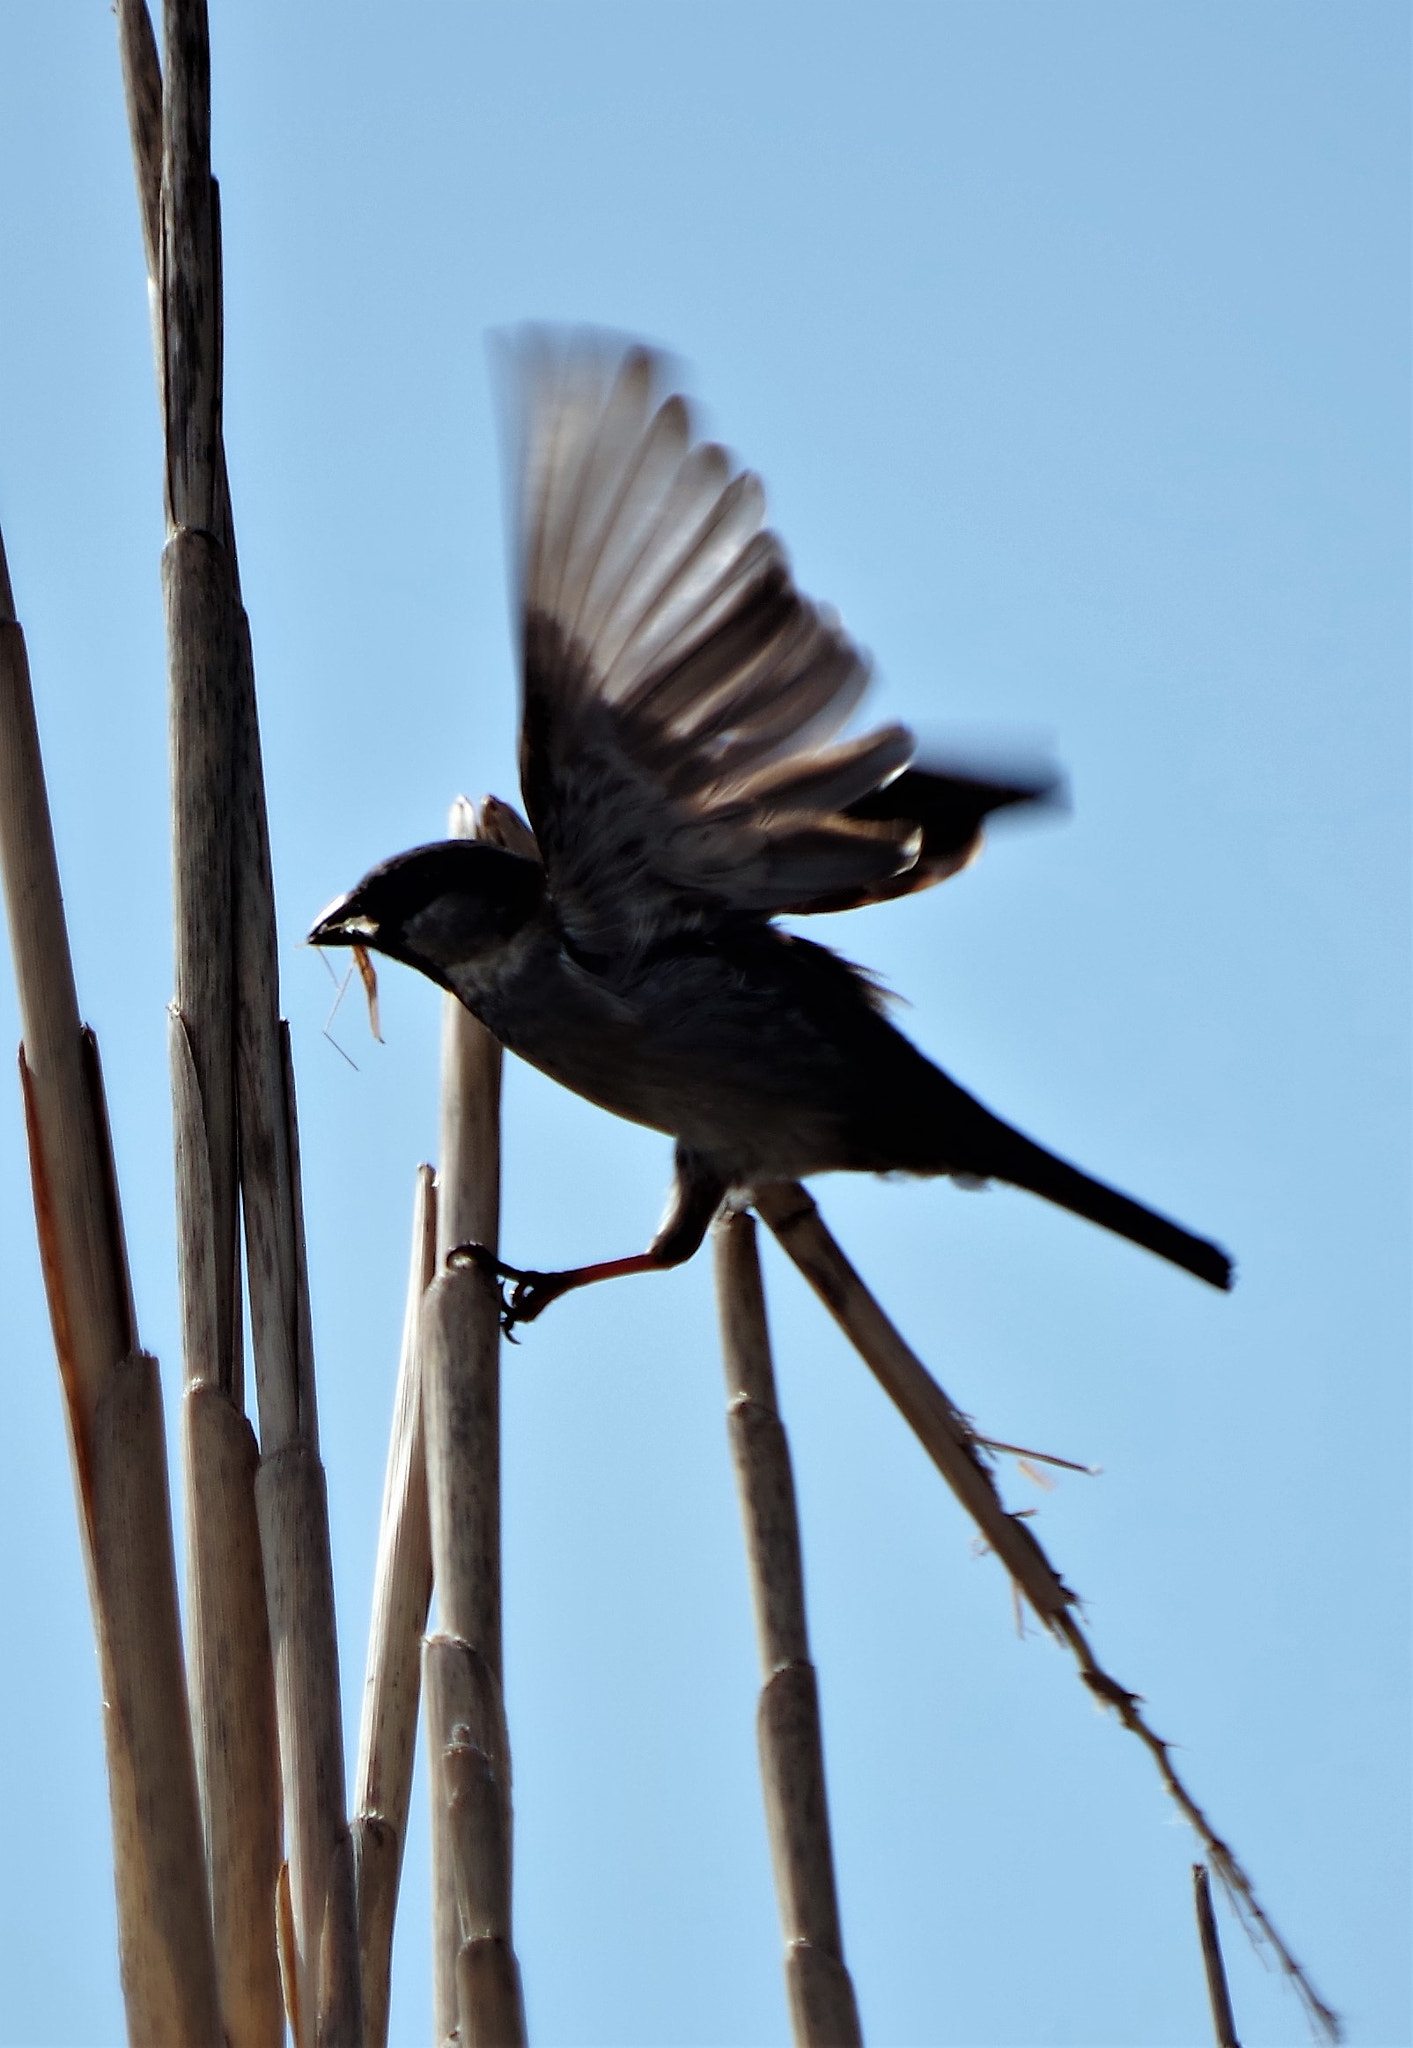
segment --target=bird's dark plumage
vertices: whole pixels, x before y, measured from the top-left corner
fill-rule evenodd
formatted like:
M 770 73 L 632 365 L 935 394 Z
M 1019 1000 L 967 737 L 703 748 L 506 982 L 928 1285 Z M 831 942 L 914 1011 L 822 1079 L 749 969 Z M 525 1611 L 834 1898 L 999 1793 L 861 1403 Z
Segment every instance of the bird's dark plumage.
M 955 768 L 912 766 L 913 736 L 894 725 L 842 742 L 835 737 L 865 690 L 869 665 L 831 613 L 796 590 L 781 543 L 764 526 L 760 481 L 694 432 L 682 398 L 663 394 L 663 362 L 650 351 L 597 338 L 533 333 L 518 344 L 518 554 L 523 676 L 521 779 L 529 823 L 492 798 L 482 810 L 483 839 L 419 848 L 379 866 L 313 928 L 314 943 L 366 945 L 415 966 L 458 995 L 508 1047 L 602 1106 L 677 1139 L 675 1204 L 647 1255 L 565 1275 L 520 1275 L 510 1315 L 524 1321 L 571 1284 L 690 1257 L 726 1192 L 839 1168 L 998 1179 L 1033 1191 L 1148 1248 L 1221 1288 L 1232 1278 L 1226 1253 L 1056 1158 L 996 1118 L 920 1054 L 889 1022 L 873 983 L 834 954 L 776 926 L 775 915 L 844 909 L 926 887 L 975 857 L 989 813 L 1051 796 L 1052 778 L 984 779 Z

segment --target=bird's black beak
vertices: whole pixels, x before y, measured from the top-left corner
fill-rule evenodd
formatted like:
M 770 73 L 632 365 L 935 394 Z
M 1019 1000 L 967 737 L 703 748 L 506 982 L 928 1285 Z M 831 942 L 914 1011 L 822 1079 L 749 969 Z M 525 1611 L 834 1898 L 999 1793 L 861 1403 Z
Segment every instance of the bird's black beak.
M 366 913 L 359 890 L 353 890 L 336 899 L 314 924 L 307 935 L 307 943 L 316 946 L 376 946 L 379 934 L 378 921 Z

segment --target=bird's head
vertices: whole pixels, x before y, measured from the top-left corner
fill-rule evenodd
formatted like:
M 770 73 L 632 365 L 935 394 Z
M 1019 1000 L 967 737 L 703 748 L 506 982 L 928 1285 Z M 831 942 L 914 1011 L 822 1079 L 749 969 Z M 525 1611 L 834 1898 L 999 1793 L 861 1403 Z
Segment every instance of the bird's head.
M 323 913 L 308 934 L 308 942 L 320 947 L 345 946 L 371 949 L 416 968 L 444 987 L 451 987 L 453 969 L 501 947 L 534 913 L 544 893 L 544 873 L 538 862 L 477 840 L 455 839 L 413 849 L 378 865 Z

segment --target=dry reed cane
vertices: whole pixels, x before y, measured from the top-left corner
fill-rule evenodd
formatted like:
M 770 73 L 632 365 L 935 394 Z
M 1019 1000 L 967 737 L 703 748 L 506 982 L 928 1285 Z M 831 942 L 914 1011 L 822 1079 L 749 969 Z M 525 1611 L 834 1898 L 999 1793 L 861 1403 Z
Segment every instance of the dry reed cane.
M 431 1167 L 418 1168 L 408 1290 L 380 1526 L 354 1803 L 361 1964 L 366 2048 L 386 2048 L 393 1930 L 410 1803 L 420 1688 L 420 1654 L 432 1588 L 425 1445 L 419 1365 L 422 1298 L 436 1268 L 436 1191 Z
M 1263 1909 L 1246 1872 L 1173 1768 L 1169 1743 L 1157 1735 L 1141 1711 L 1142 1699 L 1119 1684 L 1098 1662 L 1075 1617 L 1075 1597 L 1060 1578 L 1027 1523 L 1004 1508 L 971 1426 L 900 1336 L 825 1227 L 809 1194 L 796 1183 L 777 1183 L 755 1189 L 752 1204 L 832 1314 L 892 1400 L 1039 1618 L 1072 1650 L 1085 1685 L 1149 1750 L 1167 1792 L 1194 1830 L 1256 1943 L 1268 1946 L 1301 2001 L 1313 2026 L 1328 2040 L 1340 2039 L 1339 2018 L 1324 2002 Z
M 232 820 L 236 798 L 232 736 L 239 687 L 238 598 L 233 561 L 212 535 L 173 532 L 163 564 L 171 636 L 176 986 L 171 1025 L 179 1271 L 185 1383 L 183 1418 L 190 1626 L 190 1683 L 223 2007 L 232 2048 L 272 2048 L 284 2038 L 283 2002 L 275 1942 L 274 1892 L 281 1856 L 280 1783 L 274 1679 L 255 1491 L 259 1454 L 243 1409 L 234 1226 L 236 1208 Z M 220 344 L 216 293 L 205 293 L 206 316 L 195 339 L 158 292 L 165 220 L 170 230 L 180 181 L 164 173 L 169 117 L 148 9 L 119 0 L 120 46 L 152 302 L 159 389 L 167 421 L 167 359 L 173 345 L 217 361 Z M 182 63 L 168 23 L 173 89 L 202 97 L 201 54 Z M 169 458 L 166 491 L 170 529 L 189 496 L 184 466 Z M 187 175 L 185 205 L 201 203 L 201 187 Z M 223 489 L 221 526 L 230 533 Z M 209 403 L 220 403 L 213 375 Z
M 283 2005 L 274 1938 L 274 1888 L 281 1861 L 278 1752 L 274 1683 L 255 1492 L 259 1453 L 249 1422 L 217 1380 L 201 1376 L 200 1361 L 216 1356 L 218 1315 L 209 1220 L 209 1153 L 202 1141 L 200 1094 L 185 1025 L 174 1009 L 170 1022 L 178 1213 L 179 1290 L 187 1376 L 182 1411 L 188 1542 L 189 1685 L 201 1787 L 222 2002 L 231 2048 L 276 2048 L 283 2038 Z
M 715 1272 L 727 1390 L 729 1431 L 744 1524 L 763 1681 L 758 1722 L 761 1771 L 783 1937 L 793 2036 L 798 2048 L 856 2048 L 862 2039 L 852 1983 L 844 1962 L 829 1824 L 816 1674 L 808 1648 L 798 1516 L 787 1437 L 778 1410 L 754 1220 L 748 1213 L 727 1212 L 714 1229 Z
M 130 2040 L 160 2047 L 219 2038 L 220 2018 L 192 1748 L 184 1685 L 157 1363 L 139 1350 L 96 1042 L 80 1022 L 25 652 L 0 537 L 0 853 L 22 1022 L 20 1061 L 40 1248 L 63 1390 L 103 1690 L 123 1990 Z
M 1192 1870 L 1194 1902 L 1215 2039 L 1218 2048 L 1240 2048 L 1212 1900 L 1209 1873 L 1204 1863 L 1196 1863 Z
M 434 2022 L 439 2043 L 458 2029 L 463 2048 L 511 2048 L 525 2040 L 523 2001 L 511 1934 L 511 1786 L 501 1658 L 498 1292 L 488 1278 L 470 1264 L 447 1268 L 448 1251 L 469 1241 L 496 1248 L 499 1231 L 499 1044 L 453 997 L 445 998 L 443 1029 L 441 1157 L 438 1180 L 438 1270 L 425 1299 L 422 1328 L 430 1515 L 439 1630 L 425 1643 L 424 1670 L 432 1787 Z M 449 826 L 454 836 L 476 836 L 481 827 L 464 798 L 453 807 Z
M 191 1164 L 178 1203 L 183 1262 L 202 1287 L 183 1291 L 192 1460 L 188 1485 L 196 1710 L 212 1868 L 241 1874 L 216 1912 L 226 1942 L 222 1979 L 259 1988 L 239 2036 L 254 2048 L 281 2035 L 274 1971 L 276 1799 L 283 1783 L 290 1872 L 282 1886 L 286 1996 L 298 2041 L 354 2042 L 361 2029 L 352 1849 L 346 1824 L 327 1504 L 318 1452 L 290 1066 L 278 1006 L 274 916 L 248 626 L 241 606 L 221 428 L 221 298 L 219 212 L 209 153 L 209 44 L 202 0 L 166 0 L 164 87 L 145 5 L 119 0 L 120 43 L 155 319 L 170 538 L 164 556 L 171 662 L 177 963 L 178 1156 Z M 260 1468 L 245 1442 L 235 1257 L 237 1132 L 261 1431 Z M 268 1637 L 254 1603 L 241 1602 L 239 1629 L 218 1629 L 234 1555 L 245 1587 L 252 1554 L 262 1559 Z M 238 1752 L 227 1733 L 248 1714 L 263 1728 Z M 279 1768 L 266 1737 L 272 1656 Z

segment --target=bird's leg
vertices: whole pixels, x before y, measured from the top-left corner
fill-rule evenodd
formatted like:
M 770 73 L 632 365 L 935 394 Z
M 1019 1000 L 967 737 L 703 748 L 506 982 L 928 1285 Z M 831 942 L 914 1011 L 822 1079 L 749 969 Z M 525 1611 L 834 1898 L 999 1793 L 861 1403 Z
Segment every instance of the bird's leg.
M 650 1247 L 643 1253 L 557 1272 L 512 1267 L 480 1244 L 456 1246 L 448 1255 L 448 1264 L 472 1264 L 495 1280 L 515 1283 L 507 1296 L 502 1290 L 501 1324 L 508 1336 L 518 1324 L 533 1321 L 549 1304 L 571 1290 L 603 1280 L 670 1268 L 690 1259 L 700 1245 L 726 1191 L 726 1182 L 698 1157 L 678 1145 L 675 1162 L 676 1172 L 668 1210 Z
M 469 1244 L 455 1248 L 449 1256 L 449 1261 L 473 1263 L 490 1277 L 515 1283 L 508 1291 L 501 1289 L 501 1328 L 511 1340 L 517 1324 L 532 1322 L 553 1301 L 568 1292 L 597 1281 L 655 1270 L 677 1261 L 662 1259 L 653 1247 L 641 1254 L 556 1272 L 517 1268 L 497 1259 L 483 1245 Z

